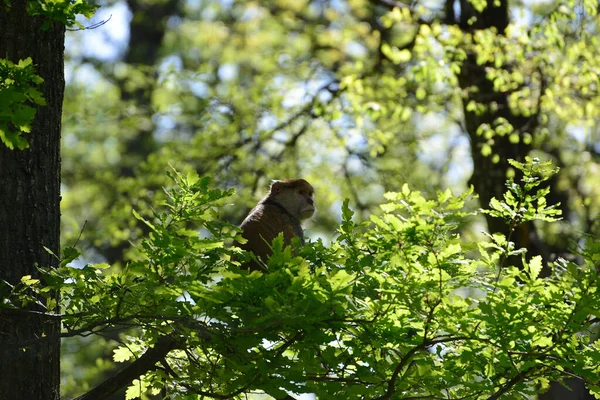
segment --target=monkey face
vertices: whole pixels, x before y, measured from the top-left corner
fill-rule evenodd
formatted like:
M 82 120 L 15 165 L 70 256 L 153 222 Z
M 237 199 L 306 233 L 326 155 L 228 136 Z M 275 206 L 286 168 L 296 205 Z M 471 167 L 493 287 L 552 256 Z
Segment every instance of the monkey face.
M 314 199 L 314 192 L 301 188 L 296 192 L 299 200 L 299 212 L 298 212 L 300 219 L 306 219 L 311 218 L 314 214 L 316 210 Z

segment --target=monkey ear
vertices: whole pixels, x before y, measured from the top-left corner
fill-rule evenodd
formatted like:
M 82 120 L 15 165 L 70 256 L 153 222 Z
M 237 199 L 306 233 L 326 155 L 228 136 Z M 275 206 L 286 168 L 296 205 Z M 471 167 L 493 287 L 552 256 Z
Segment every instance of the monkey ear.
M 278 181 L 276 180 L 272 182 L 270 189 L 270 193 L 273 195 L 277 195 L 283 189 L 284 185 L 285 184 L 281 181 Z

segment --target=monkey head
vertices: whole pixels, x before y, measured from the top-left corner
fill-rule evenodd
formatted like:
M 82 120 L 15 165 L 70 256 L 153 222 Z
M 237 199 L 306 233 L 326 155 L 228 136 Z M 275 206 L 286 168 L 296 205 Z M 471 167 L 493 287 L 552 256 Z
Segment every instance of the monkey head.
M 305 179 L 293 179 L 291 180 L 279 180 L 275 181 L 271 184 L 270 191 L 268 195 L 269 200 L 277 202 L 281 205 L 295 218 L 299 220 L 304 220 L 312 217 L 316 210 L 314 198 L 314 189 Z

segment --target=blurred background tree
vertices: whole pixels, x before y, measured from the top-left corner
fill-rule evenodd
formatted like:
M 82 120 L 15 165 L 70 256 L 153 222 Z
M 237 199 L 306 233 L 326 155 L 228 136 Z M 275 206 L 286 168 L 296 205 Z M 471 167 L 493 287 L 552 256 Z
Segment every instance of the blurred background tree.
M 600 46 L 596 1 L 555 1 L 459 0 L 408 2 L 389 0 L 276 0 L 270 1 L 132 0 L 99 2 L 102 7 L 92 22 L 109 20 L 98 29 L 68 33 L 66 49 L 67 79 L 63 124 L 63 244 L 72 244 L 79 237 L 88 260 L 121 265 L 136 256 L 129 252 L 128 240 L 141 236 L 144 228 L 132 215 L 132 209 L 149 216 L 149 204 L 160 199 L 169 162 L 179 169 L 192 168 L 222 187 L 237 187 L 239 200 L 222 217 L 238 224 L 273 179 L 304 177 L 316 187 L 319 212 L 308 227 L 307 237 L 330 239 L 340 218 L 340 202 L 348 197 L 361 218 L 372 213 L 386 191 L 398 191 L 404 183 L 428 193 L 446 187 L 458 190 L 473 185 L 482 205 L 505 191 L 505 179 L 515 173 L 506 160 L 522 160 L 528 155 L 551 160 L 563 170 L 551 183 L 550 203 L 562 202 L 564 221 L 551 227 L 524 225 L 511 239 L 549 261 L 557 255 L 568 256 L 569 240 L 584 233 L 598 233 L 600 202 L 600 98 L 599 94 Z M 68 396 L 102 380 L 102 372 L 113 367 L 105 358 L 111 347 L 89 345 L 82 339 L 64 344 L 63 389 Z M 482 228 L 507 233 L 503 223 L 490 218 L 465 227 L 465 233 L 477 234 Z

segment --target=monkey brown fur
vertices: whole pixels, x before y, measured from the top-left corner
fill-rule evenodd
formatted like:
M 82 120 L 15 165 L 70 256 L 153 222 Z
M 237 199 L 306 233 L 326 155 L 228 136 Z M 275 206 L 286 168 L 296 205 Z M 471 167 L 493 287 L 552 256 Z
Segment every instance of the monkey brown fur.
M 313 187 L 304 179 L 289 179 L 291 180 L 274 181 L 271 185 L 269 192 L 251 211 L 241 224 L 242 235 L 247 241 L 244 245 L 239 245 L 243 250 L 251 251 L 258 257 L 266 262 L 272 253 L 271 246 L 273 239 L 283 232 L 284 242 L 286 246 L 291 244 L 292 239 L 297 236 L 304 245 L 304 236 L 300 221 L 312 217 L 316 209 L 313 197 L 314 193 Z M 255 261 L 251 261 L 241 266 L 252 271 L 257 270 L 262 270 L 261 266 Z

